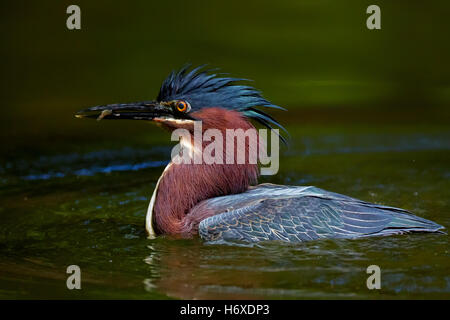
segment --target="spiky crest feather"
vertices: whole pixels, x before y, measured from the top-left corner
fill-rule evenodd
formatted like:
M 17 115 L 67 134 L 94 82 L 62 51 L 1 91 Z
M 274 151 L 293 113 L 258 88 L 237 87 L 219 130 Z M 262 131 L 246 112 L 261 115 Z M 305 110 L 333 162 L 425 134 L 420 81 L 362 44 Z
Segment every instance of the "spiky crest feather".
M 271 103 L 262 96 L 261 92 L 250 86 L 236 84 L 237 81 L 251 81 L 243 78 L 223 77 L 224 73 L 213 73 L 218 69 L 204 69 L 205 65 L 194 68 L 188 72 L 189 64 L 177 72 L 173 71 L 163 82 L 157 98 L 158 101 L 185 100 L 189 102 L 192 108 L 192 112 L 208 107 L 219 107 L 238 111 L 247 117 L 253 119 L 269 129 L 280 128 L 288 134 L 287 130 L 275 119 L 271 116 L 257 107 L 271 108 L 285 110 L 286 109 Z M 285 138 L 280 135 L 281 140 L 286 144 Z

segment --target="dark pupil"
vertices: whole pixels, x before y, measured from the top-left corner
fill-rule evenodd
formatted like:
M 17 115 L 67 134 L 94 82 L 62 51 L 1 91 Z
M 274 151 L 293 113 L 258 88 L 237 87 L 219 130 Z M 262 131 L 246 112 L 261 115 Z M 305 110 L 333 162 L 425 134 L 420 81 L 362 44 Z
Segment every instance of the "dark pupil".
M 179 102 L 178 104 L 178 108 L 180 109 L 184 109 L 185 108 L 185 104 L 183 102 Z

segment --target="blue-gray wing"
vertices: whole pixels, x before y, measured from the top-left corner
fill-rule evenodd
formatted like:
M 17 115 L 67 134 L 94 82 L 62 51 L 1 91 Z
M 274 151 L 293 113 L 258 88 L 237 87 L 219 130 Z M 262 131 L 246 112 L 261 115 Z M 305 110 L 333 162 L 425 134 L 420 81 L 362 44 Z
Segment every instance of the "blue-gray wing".
M 278 240 L 290 242 L 300 242 L 326 238 L 357 238 L 361 237 L 396 234 L 411 232 L 436 232 L 443 227 L 431 221 L 416 216 L 402 209 L 373 204 L 313 187 L 294 187 L 265 184 L 256 187 L 242 194 L 225 196 L 207 200 L 203 205 L 218 213 L 200 222 L 199 227 L 199 233 L 202 238 L 208 241 L 241 241 L 254 242 L 272 240 Z

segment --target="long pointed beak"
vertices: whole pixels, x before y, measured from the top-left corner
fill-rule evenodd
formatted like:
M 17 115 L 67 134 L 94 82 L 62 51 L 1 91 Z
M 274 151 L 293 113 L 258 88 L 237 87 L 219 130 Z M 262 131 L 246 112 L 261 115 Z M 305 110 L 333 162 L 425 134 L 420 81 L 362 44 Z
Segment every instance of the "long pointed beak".
M 168 106 L 160 104 L 156 101 L 145 101 L 143 102 L 117 104 L 113 104 L 93 107 L 81 110 L 76 113 L 74 117 L 81 118 L 91 118 L 99 120 L 103 119 L 116 120 L 122 119 L 137 120 L 152 120 L 158 117 L 173 117 L 172 109 Z

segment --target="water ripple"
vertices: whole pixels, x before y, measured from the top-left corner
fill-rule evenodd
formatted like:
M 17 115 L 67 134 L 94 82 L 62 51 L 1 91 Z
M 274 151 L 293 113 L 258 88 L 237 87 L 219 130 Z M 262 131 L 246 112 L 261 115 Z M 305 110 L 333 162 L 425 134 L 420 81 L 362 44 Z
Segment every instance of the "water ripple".
M 107 173 L 125 171 L 136 171 L 148 168 L 161 167 L 167 165 L 168 161 L 151 161 L 134 164 L 122 164 L 107 166 L 94 166 L 89 168 L 85 168 L 70 172 L 65 173 L 61 172 L 53 172 L 42 174 L 33 174 L 21 177 L 22 179 L 27 180 L 46 180 L 56 178 L 62 178 L 68 175 L 85 176 L 90 176 L 94 175 L 98 173 Z

